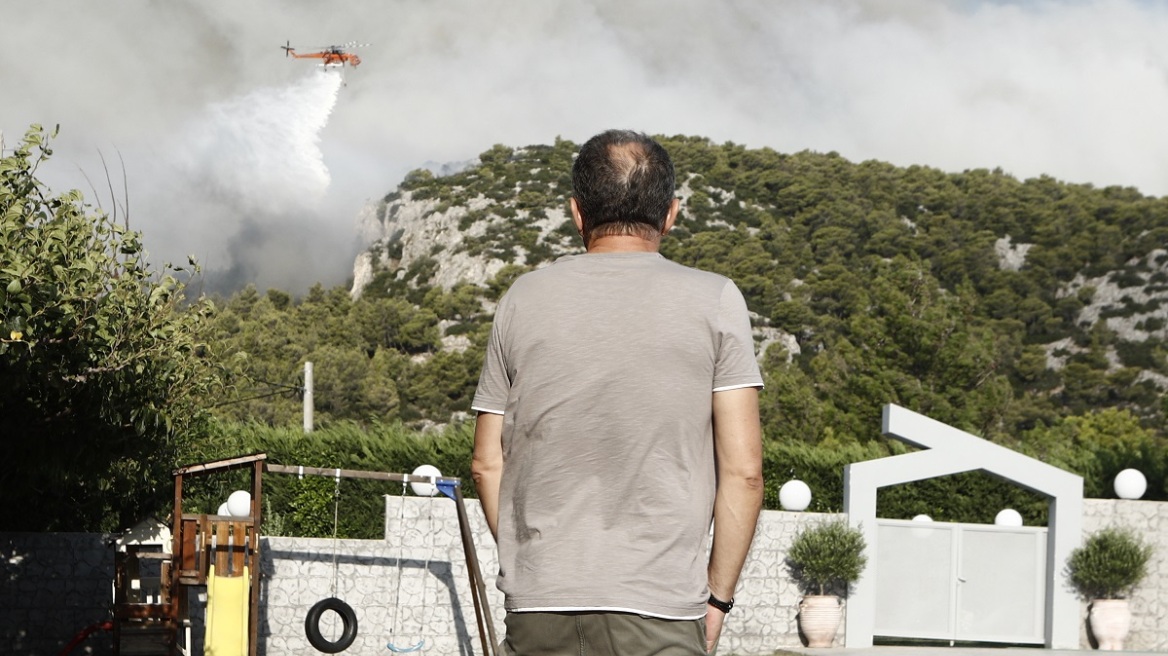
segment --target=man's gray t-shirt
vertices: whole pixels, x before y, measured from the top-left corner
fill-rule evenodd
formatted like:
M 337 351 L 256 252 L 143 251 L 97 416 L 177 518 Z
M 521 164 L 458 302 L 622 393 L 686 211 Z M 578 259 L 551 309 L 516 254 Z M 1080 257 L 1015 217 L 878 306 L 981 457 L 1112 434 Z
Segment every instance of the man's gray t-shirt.
M 675 264 L 655 253 L 574 254 L 519 278 L 498 305 L 473 408 L 504 415 L 502 442 L 504 462 L 498 521 L 499 579 L 508 611 L 611 610 L 678 619 L 702 618 L 706 609 L 708 544 L 715 488 L 712 392 L 761 385 L 747 310 L 741 294 L 729 278 Z

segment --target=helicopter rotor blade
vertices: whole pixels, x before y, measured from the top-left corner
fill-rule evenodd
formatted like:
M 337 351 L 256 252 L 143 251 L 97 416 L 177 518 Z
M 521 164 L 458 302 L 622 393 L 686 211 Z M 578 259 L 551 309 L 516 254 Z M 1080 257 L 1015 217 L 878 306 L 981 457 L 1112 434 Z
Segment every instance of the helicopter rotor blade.
M 320 46 L 313 46 L 303 47 L 302 50 L 307 51 L 343 51 L 355 48 L 368 47 L 370 43 L 360 43 L 356 41 L 351 41 L 340 45 L 335 44 Z

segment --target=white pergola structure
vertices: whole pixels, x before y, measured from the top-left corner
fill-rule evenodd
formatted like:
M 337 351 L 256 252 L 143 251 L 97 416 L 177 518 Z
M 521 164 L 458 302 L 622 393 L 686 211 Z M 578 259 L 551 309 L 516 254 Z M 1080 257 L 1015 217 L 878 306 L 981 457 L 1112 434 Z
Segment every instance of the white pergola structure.
M 850 525 L 861 529 L 872 554 L 877 540 L 876 513 L 878 488 L 980 470 L 1049 498 L 1045 611 L 1045 647 L 1057 649 L 1079 649 L 1079 602 L 1069 586 L 1060 584 L 1062 568 L 1072 550 L 1080 545 L 1082 529 L 1083 483 L 1081 477 L 1011 450 L 899 406 L 888 404 L 883 407 L 882 431 L 886 435 L 924 450 L 847 465 L 844 471 L 844 509 Z M 872 647 L 876 612 L 876 559 L 870 557 L 861 579 L 853 585 L 849 594 L 845 638 L 847 648 Z

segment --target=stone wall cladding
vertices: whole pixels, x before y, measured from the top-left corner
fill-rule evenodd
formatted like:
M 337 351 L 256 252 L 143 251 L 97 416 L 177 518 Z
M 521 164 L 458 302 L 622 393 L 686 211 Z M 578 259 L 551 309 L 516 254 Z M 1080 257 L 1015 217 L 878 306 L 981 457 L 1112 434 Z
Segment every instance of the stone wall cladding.
M 409 646 L 425 639 L 425 654 L 482 654 L 454 503 L 445 498 L 390 497 L 386 498 L 385 540 L 342 540 L 282 537 L 263 537 L 260 637 L 260 654 L 318 653 L 308 644 L 303 625 L 308 608 L 323 598 L 336 594 L 354 609 L 360 626 L 357 640 L 346 656 L 387 655 L 386 642 Z M 81 628 L 109 617 L 114 562 L 107 536 L 84 534 L 1 534 L 0 547 L 4 553 L 4 575 L 0 585 L 0 654 L 54 656 Z M 800 592 L 783 562 L 791 541 L 802 525 L 831 519 L 837 515 L 767 511 L 762 516 L 719 649 L 724 654 L 769 656 L 778 648 L 800 646 L 797 621 Z M 1132 526 L 1158 547 L 1147 578 L 1132 597 L 1133 625 L 1127 649 L 1168 652 L 1168 503 L 1133 501 L 1086 500 L 1084 514 L 1084 534 L 1109 525 Z M 493 584 L 498 559 L 478 503 L 470 499 L 466 504 L 497 638 L 503 635 L 503 598 Z M 98 632 L 73 653 L 103 656 L 112 652 L 110 635 Z M 203 600 L 191 594 L 193 653 L 201 653 Z M 1090 647 L 1084 627 L 1081 645 Z M 835 644 L 843 642 L 843 626 Z
M 0 555 L 3 559 L 0 572 L 0 654 L 55 655 L 87 626 L 110 619 L 114 561 L 109 535 L 70 533 L 0 533 Z M 99 631 L 79 646 L 75 653 L 101 655 L 113 653 L 110 634 Z
M 388 642 L 404 648 L 425 640 L 425 651 L 434 654 L 481 654 L 469 579 L 461 544 L 455 505 L 448 498 L 405 498 L 404 513 L 401 497 L 387 497 L 386 540 L 343 540 L 271 537 L 263 539 L 264 600 L 260 628 L 261 642 L 270 654 L 315 653 L 305 634 L 305 616 L 309 608 L 320 600 L 335 595 L 353 607 L 359 626 L 358 638 L 344 654 L 385 656 Z M 490 539 L 477 502 L 466 503 L 485 572 L 494 572 L 498 566 L 487 556 Z M 500 606 L 496 622 L 502 628 Z
M 1135 590 L 1131 598 L 1132 627 L 1124 649 L 1143 651 L 1168 651 L 1168 503 L 1158 502 L 1088 499 L 1084 503 L 1083 523 L 1084 537 L 1097 530 L 1108 527 L 1125 527 L 1134 530 L 1155 548 L 1149 567 L 1147 577 Z M 1083 601 L 1080 644 L 1085 648 L 1090 646 L 1086 629 L 1088 603 Z

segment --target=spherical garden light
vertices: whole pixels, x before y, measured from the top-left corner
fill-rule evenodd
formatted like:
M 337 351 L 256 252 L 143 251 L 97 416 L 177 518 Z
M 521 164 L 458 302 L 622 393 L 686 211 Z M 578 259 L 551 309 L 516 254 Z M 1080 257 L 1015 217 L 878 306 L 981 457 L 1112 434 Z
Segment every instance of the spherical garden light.
M 801 480 L 793 479 L 783 484 L 780 489 L 779 494 L 779 499 L 781 507 L 785 510 L 798 512 L 806 510 L 809 506 L 812 498 L 811 490 L 807 484 Z
M 1114 490 L 1119 498 L 1132 500 L 1141 498 L 1145 492 L 1147 487 L 1147 482 L 1145 476 L 1138 470 L 1129 468 L 1120 472 L 1114 479 Z
M 1019 512 L 1013 509 L 1008 508 L 1000 511 L 995 517 L 994 524 L 999 526 L 1018 527 L 1023 526 L 1023 519 Z
M 434 497 L 438 492 L 438 488 L 434 483 L 428 482 L 411 482 L 410 486 L 414 494 L 418 496 L 425 496 Z M 437 478 L 442 476 L 440 470 L 434 465 L 424 464 L 417 467 L 410 475 Z
M 228 512 L 232 517 L 248 517 L 251 513 L 251 497 L 250 493 L 244 490 L 236 490 L 230 494 L 226 503 Z
M 934 529 L 930 526 L 934 521 L 928 514 L 918 514 L 913 517 L 911 521 L 920 526 L 915 526 L 910 529 L 910 533 L 914 539 L 925 539 L 934 536 Z

